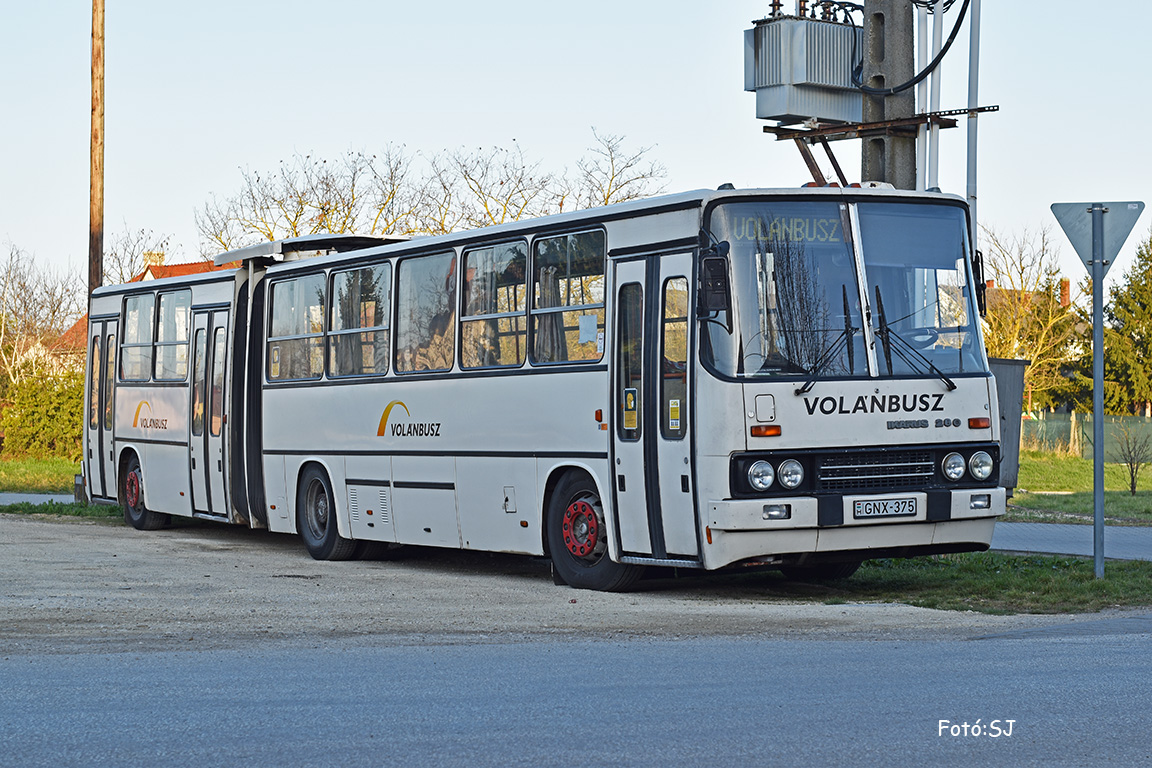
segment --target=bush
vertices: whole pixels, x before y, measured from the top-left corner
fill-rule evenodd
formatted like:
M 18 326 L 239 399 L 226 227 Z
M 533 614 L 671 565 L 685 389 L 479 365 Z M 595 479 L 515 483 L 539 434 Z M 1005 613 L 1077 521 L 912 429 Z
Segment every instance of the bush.
M 8 390 L 9 402 L 3 416 L 4 439 L 2 453 L 6 457 L 31 457 L 38 458 L 59 457 L 78 462 L 82 455 L 83 402 L 84 380 L 83 373 L 68 373 L 56 376 L 40 375 L 28 377 L 18 384 L 11 384 Z

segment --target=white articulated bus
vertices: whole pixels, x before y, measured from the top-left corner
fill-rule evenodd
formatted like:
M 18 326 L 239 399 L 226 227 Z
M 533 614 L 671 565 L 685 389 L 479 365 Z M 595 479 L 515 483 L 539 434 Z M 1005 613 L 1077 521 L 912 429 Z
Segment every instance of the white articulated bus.
M 442 236 L 397 242 L 323 235 L 262 244 L 217 257 L 240 266 L 200 275 L 100 288 L 91 299 L 84 475 L 91 499 L 124 505 L 127 520 L 140 530 L 159 527 L 176 514 L 298 534 L 316 559 L 348 559 L 364 541 L 550 555 L 557 578 L 575 587 L 618 590 L 631 585 L 647 565 L 713 569 L 739 564 L 773 564 L 796 576 L 848 576 L 864 558 L 985 550 L 1006 500 L 999 478 L 999 412 L 978 326 L 979 283 L 964 200 L 949 195 L 877 189 L 698 191 Z

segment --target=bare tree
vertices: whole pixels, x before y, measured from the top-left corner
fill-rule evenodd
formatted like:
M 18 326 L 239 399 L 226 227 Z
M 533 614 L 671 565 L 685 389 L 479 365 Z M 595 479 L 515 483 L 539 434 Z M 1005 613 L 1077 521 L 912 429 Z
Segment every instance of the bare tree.
M 995 286 L 988 294 L 985 340 L 990 357 L 1032 360 L 1025 374 L 1026 391 L 1043 402 L 1065 383 L 1061 370 L 1076 359 L 1076 331 L 1077 315 L 1073 300 L 1064 301 L 1061 278 L 1057 264 L 1057 254 L 1050 240 L 1048 228 L 1043 228 L 1034 236 L 1026 231 L 1008 240 L 990 228 L 983 228 L 988 254 L 986 266 L 988 276 L 994 278 Z
M 1114 459 L 1125 466 L 1129 475 L 1129 487 L 1131 495 L 1136 496 L 1138 479 L 1142 469 L 1152 463 L 1152 435 L 1145 433 L 1139 433 L 1129 424 L 1121 423 L 1116 425 L 1113 435 L 1115 440 Z
M 29 254 L 9 242 L 7 257 L 0 265 L 0 375 L 12 383 L 18 383 L 26 377 L 38 373 L 51 363 L 53 353 L 59 350 L 60 336 L 83 312 L 84 283 L 79 272 L 72 272 L 37 266 Z
M 169 250 L 170 236 L 158 234 L 151 230 L 142 229 L 132 230 L 125 225 L 123 232 L 112 237 L 105 247 L 103 258 L 104 274 L 104 284 L 119 284 L 128 282 L 143 271 L 146 266 L 146 253 L 165 253 Z
M 471 152 L 458 150 L 433 156 L 430 160 L 430 181 L 421 197 L 431 214 L 422 217 L 420 229 L 429 233 L 447 232 L 459 227 L 472 228 L 496 225 L 559 211 L 556 175 L 541 170 L 541 163 L 527 161 L 517 145 L 512 151 L 496 147 Z
M 575 184 L 578 207 L 595 207 L 647 197 L 663 191 L 667 170 L 663 164 L 649 157 L 652 146 L 633 149 L 625 149 L 624 136 L 611 134 L 600 135 L 593 127 L 594 144 L 577 164 L 578 173 Z
M 297 155 L 270 174 L 243 169 L 241 191 L 235 196 L 221 199 L 214 196 L 196 215 L 202 250 L 206 255 L 238 248 L 258 242 L 321 233 L 381 234 L 411 231 L 414 214 L 414 198 L 407 179 L 411 162 L 400 148 L 389 146 L 379 155 L 349 152 L 332 161 L 309 155 Z
M 390 145 L 379 155 L 351 151 L 332 161 L 309 155 L 297 155 L 270 174 L 243 169 L 241 189 L 236 195 L 212 199 L 195 215 L 205 256 L 263 241 L 319 233 L 355 233 L 373 235 L 443 234 L 463 228 L 482 227 L 579 208 L 632 200 L 659 191 L 666 169 L 648 158 L 651 147 L 626 150 L 623 137 L 593 133 L 596 143 L 578 163 L 576 176 L 544 170 L 541 162 L 527 158 L 519 147 L 443 151 L 428 155 L 408 155 L 403 148 Z

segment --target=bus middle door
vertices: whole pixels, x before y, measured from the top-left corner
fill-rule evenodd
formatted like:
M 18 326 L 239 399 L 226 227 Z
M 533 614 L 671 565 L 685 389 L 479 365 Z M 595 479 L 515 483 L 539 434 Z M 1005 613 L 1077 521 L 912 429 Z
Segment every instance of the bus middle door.
M 225 369 L 227 357 L 227 314 L 221 311 L 195 313 L 193 323 L 193 376 L 191 406 L 190 465 L 193 512 L 218 516 L 228 516 L 229 511 L 224 484 L 225 457 L 224 453 L 225 385 Z
M 691 253 L 682 253 L 615 262 L 616 291 L 612 375 L 613 445 L 615 506 L 623 553 L 662 559 L 698 561 L 699 548 L 692 478 L 689 425 L 690 365 L 689 279 L 692 261 Z

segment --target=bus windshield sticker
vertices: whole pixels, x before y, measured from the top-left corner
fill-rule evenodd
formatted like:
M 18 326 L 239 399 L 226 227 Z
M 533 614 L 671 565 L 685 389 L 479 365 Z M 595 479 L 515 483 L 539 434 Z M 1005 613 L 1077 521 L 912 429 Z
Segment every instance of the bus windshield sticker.
M 274 379 L 280 377 L 280 350 L 278 345 L 274 345 L 271 349 L 271 354 L 270 377 Z
M 669 402 L 669 429 L 674 430 L 678 430 L 680 427 L 680 399 L 671 399 Z

